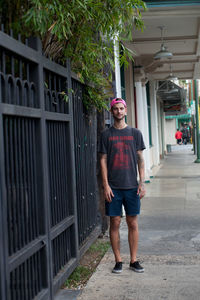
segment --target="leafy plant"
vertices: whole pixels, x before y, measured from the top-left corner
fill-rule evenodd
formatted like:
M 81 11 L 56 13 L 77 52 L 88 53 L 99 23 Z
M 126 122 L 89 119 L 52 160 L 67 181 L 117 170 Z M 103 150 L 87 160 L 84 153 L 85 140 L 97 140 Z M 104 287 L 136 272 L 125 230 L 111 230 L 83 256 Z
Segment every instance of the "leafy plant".
M 123 41 L 131 40 L 132 36 L 133 25 L 138 29 L 142 29 L 143 25 L 141 14 L 141 9 L 145 9 L 145 3 L 141 0 L 72 0 L 68 1 L 64 0 L 17 0 L 18 6 L 11 14 L 11 1 L 9 8 L 9 24 L 12 20 L 16 25 L 16 15 L 19 14 L 18 24 L 23 24 L 22 28 L 23 34 L 38 34 L 42 40 L 44 54 L 56 61 L 59 60 L 65 60 L 67 56 L 70 58 L 73 71 L 77 73 L 81 81 L 88 85 L 84 97 L 84 103 L 86 107 L 95 106 L 98 110 L 107 107 L 106 100 L 113 96 L 112 84 L 112 73 L 114 69 L 113 38 L 119 41 L 121 50 L 119 54 L 121 64 L 127 65 L 127 57 L 132 58 L 132 53 L 124 46 Z M 21 18 L 21 11 L 25 12 L 22 20 Z M 27 30 L 24 30 L 24 25 L 26 25 Z
M 81 286 L 85 285 L 91 276 L 95 271 L 97 266 L 98 265 L 102 258 L 110 247 L 110 242 L 108 241 L 102 240 L 97 239 L 86 252 L 81 261 L 80 264 L 69 277 L 66 281 L 64 285 L 64 287 L 71 288 L 77 288 Z

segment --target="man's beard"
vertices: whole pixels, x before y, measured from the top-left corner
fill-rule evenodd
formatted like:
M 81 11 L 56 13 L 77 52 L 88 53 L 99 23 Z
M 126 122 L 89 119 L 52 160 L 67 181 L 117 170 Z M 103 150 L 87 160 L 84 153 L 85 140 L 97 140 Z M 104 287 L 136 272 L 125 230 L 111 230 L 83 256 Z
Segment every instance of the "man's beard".
M 119 122 L 120 121 L 124 119 L 125 117 L 125 115 L 121 117 L 113 116 L 114 120 Z

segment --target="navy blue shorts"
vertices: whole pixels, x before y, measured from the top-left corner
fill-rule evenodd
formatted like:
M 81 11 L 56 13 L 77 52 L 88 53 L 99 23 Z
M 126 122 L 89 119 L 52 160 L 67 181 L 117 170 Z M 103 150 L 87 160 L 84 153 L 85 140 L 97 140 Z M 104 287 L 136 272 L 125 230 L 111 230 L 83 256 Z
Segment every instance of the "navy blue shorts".
M 107 202 L 107 200 L 105 204 L 106 206 L 106 215 L 109 216 L 121 216 L 122 214 L 122 203 L 124 206 L 124 210 L 125 208 L 126 215 L 133 216 L 140 214 L 140 198 L 138 194 L 137 196 L 137 187 L 132 189 L 125 190 L 121 189 L 112 189 L 114 196 L 112 199 L 112 202 Z

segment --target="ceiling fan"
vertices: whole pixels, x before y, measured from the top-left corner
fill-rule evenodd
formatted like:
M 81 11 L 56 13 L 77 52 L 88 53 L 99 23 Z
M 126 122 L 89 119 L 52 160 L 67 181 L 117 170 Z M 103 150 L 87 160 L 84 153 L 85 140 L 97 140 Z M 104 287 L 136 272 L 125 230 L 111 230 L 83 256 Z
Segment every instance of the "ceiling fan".
M 173 74 L 172 70 L 172 66 L 170 63 L 170 74 L 164 79 L 169 81 L 172 80 L 177 80 L 178 78 L 174 75 Z
M 155 52 L 154 59 L 155 60 L 165 59 L 168 58 L 168 59 L 172 58 L 173 54 L 169 51 L 168 51 L 166 46 L 164 44 L 163 34 L 164 26 L 160 26 L 158 27 L 161 31 L 161 47 L 160 52 L 159 50 L 156 54 Z

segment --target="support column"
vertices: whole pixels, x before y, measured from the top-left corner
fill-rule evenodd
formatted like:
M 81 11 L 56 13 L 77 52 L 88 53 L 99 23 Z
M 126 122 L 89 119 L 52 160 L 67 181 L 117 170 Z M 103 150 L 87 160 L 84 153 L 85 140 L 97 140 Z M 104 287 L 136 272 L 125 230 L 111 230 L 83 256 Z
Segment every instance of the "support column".
M 142 133 L 144 136 L 144 130 L 145 132 L 144 125 L 144 120 L 143 103 L 143 97 L 142 84 L 141 82 L 137 82 L 135 83 L 136 91 L 136 97 L 137 111 L 138 123 L 137 121 L 138 128 Z
M 152 128 L 152 141 L 154 149 L 153 152 L 154 165 L 157 166 L 160 164 L 160 160 L 159 145 L 159 138 L 158 119 L 158 115 L 157 110 L 158 110 L 157 106 L 156 89 L 156 85 L 155 81 L 150 81 L 150 94 L 151 104 Z
M 144 122 L 144 136 L 146 148 L 145 153 L 146 151 L 146 176 L 148 179 L 148 181 L 150 181 L 149 179 L 151 175 L 150 164 L 150 155 L 149 138 L 149 129 L 148 114 L 147 101 L 146 88 L 145 83 L 142 87 L 143 97 L 143 104 Z
M 127 114 L 127 122 L 129 126 L 135 127 L 135 123 L 136 123 L 135 118 L 135 114 L 134 95 L 134 87 L 133 72 L 133 68 L 132 61 L 129 61 L 129 65 L 127 69 L 126 67 L 125 74 L 125 85 L 126 101 L 128 109 Z
M 135 83 L 136 89 L 136 97 L 138 122 L 138 129 L 142 132 L 145 144 L 148 150 L 149 145 L 149 143 L 147 139 L 146 138 L 146 125 L 145 116 L 144 97 L 143 91 L 142 84 L 141 82 L 137 82 Z M 145 169 L 145 181 L 149 182 L 149 171 L 147 165 L 148 167 L 149 161 L 149 151 L 147 150 L 144 150 Z M 146 94 L 146 91 L 145 92 Z
M 200 163 L 200 143 L 199 126 L 199 98 L 198 93 L 197 80 L 194 80 L 195 88 L 195 104 L 196 114 L 195 112 L 196 118 L 196 139 L 197 159 L 196 158 L 195 163 Z
M 122 97 L 121 88 L 121 82 L 120 67 L 119 50 L 119 43 L 117 39 L 115 37 L 114 42 L 114 50 L 115 66 L 115 73 L 116 89 L 116 97 L 120 98 Z

